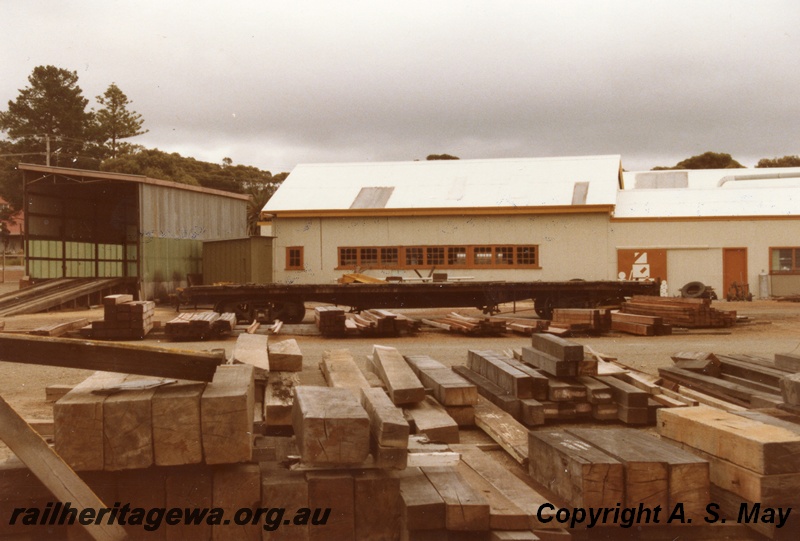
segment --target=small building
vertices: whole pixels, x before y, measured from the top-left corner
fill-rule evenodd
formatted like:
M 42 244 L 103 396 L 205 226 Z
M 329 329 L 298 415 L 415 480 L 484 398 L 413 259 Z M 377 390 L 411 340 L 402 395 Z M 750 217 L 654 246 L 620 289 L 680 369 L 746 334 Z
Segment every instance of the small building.
M 20 164 L 24 188 L 26 272 L 32 280 L 59 278 L 87 278 L 126 277 L 136 282 L 140 299 L 163 299 L 176 288 L 187 284 L 187 275 L 202 273 L 202 241 L 245 237 L 247 232 L 247 196 L 238 194 L 149 178 L 144 176 L 25 164 Z

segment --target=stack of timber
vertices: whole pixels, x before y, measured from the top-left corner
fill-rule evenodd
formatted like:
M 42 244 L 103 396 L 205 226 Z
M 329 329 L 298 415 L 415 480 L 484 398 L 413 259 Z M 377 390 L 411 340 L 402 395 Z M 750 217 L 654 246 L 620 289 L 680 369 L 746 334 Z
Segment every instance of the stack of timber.
M 795 513 L 788 514 L 789 508 L 800 506 L 800 425 L 757 412 L 733 413 L 702 405 L 695 407 L 659 411 L 658 431 L 660 435 L 708 461 L 710 466 L 711 494 L 710 501 L 718 504 L 721 515 L 730 520 L 742 523 L 770 539 L 796 539 L 800 522 Z
M 535 333 L 544 332 L 548 329 L 550 322 L 549 320 L 534 319 L 506 319 L 505 322 L 507 331 L 514 333 L 529 336 Z
M 183 312 L 165 324 L 165 332 L 167 337 L 172 340 L 203 340 L 230 334 L 236 325 L 236 315 L 232 313 L 219 313 L 212 311 L 205 311 L 201 312 Z
M 346 329 L 346 323 L 347 319 L 345 315 L 344 309 L 333 306 L 319 306 L 314 309 L 315 317 L 315 323 L 320 332 L 324 336 L 341 336 L 345 335 Z
M 579 344 L 550 334 L 533 334 L 531 347 L 524 347 L 517 359 L 494 351 L 469 351 L 467 366 L 457 366 L 452 369 L 477 386 L 479 394 L 527 426 L 542 425 L 549 421 L 591 420 L 604 421 L 621 421 L 628 424 L 645 425 L 654 423 L 656 410 L 661 407 L 684 407 L 688 402 L 664 396 L 661 388 L 624 369 L 614 367 L 606 368 L 610 363 L 602 362 L 603 370 L 599 369 L 599 361 Z
M 90 337 L 98 339 L 141 340 L 152 330 L 155 310 L 155 303 L 151 301 L 133 301 L 132 295 L 122 294 L 103 297 L 104 317 L 103 321 L 95 321 L 91 323 Z
M 571 506 L 597 509 L 622 507 L 645 510 L 635 526 L 642 529 L 664 522 L 677 506 L 681 509 L 684 519 L 698 522 L 706 516 L 706 506 L 709 501 L 710 489 L 709 462 L 675 445 L 634 429 L 569 428 L 551 430 L 545 429 L 530 431 L 528 469 L 532 478 L 554 492 Z M 616 529 L 619 525 L 605 519 L 600 524 Z M 655 508 L 666 515 L 655 518 Z
M 157 380 L 122 374 L 97 372 L 75 387 L 54 404 L 54 431 L 56 452 L 75 470 L 115 471 L 150 467 L 154 465 L 219 464 L 249 461 L 252 454 L 252 431 L 254 400 L 254 382 L 253 367 L 248 365 L 219 366 L 209 384 L 180 380 Z
M 506 333 L 506 322 L 500 319 L 468 317 L 454 312 L 443 318 L 427 319 L 423 319 L 422 322 L 430 326 L 451 332 L 464 334 L 472 336 L 497 336 Z
M 677 327 L 694 328 L 727 327 L 733 326 L 736 322 L 736 311 L 722 311 L 711 307 L 711 299 L 679 298 L 647 296 L 633 296 L 631 300 L 623 303 L 621 309 L 622 313 L 661 317 L 663 323 Z
M 548 328 L 563 329 L 570 332 L 578 332 L 599 333 L 608 331 L 611 326 L 610 309 L 569 308 L 571 309 L 554 309 L 552 319 Z
M 422 434 L 428 437 L 431 441 L 449 443 L 459 443 L 459 425 L 442 404 L 432 397 L 427 396 L 425 387 L 411 366 L 396 348 L 375 345 L 369 366 L 385 385 L 389 398 L 394 405 L 402 407 L 408 418 L 415 434 Z
M 450 368 L 428 356 L 422 355 L 405 356 L 405 359 L 426 389 L 430 389 L 433 397 L 444 407 L 447 412 L 457 423 L 459 427 L 474 426 L 474 405 L 477 404 L 478 396 L 477 387 L 454 372 Z
M 395 349 L 376 346 L 372 361 L 390 393 L 369 384 L 367 377 L 347 386 L 340 378 L 332 388 L 297 385 L 299 374 L 269 372 L 269 382 L 288 377 L 287 399 L 294 436 L 257 436 L 258 455 L 253 447 L 253 368 L 246 364 L 219 367 L 211 384 L 183 380 L 154 388 L 124 374 L 97 374 L 68 393 L 57 403 L 56 448 L 71 461 L 95 461 L 74 469 L 103 502 L 123 501 L 144 515 L 148 509 L 220 508 L 229 518 L 242 509 L 270 509 L 245 525 L 210 521 L 188 526 L 163 522 L 157 533 L 168 539 L 414 539 L 534 541 L 538 539 L 569 539 L 581 532 L 568 532 L 553 518 L 557 509 L 570 501 L 519 475 L 544 456 L 529 444 L 529 431 L 506 413 L 482 398 L 474 399 L 474 388 L 448 376 L 437 361 L 423 356 L 402 357 Z M 603 448 L 625 467 L 621 498 L 608 507 L 633 504 L 638 489 L 642 504 L 649 506 L 680 499 L 689 514 L 700 488 L 696 462 L 650 447 L 623 432 L 614 435 L 588 430 L 575 436 Z M 433 444 L 411 432 L 410 424 L 422 425 L 429 416 L 425 408 L 440 402 L 474 408 L 476 424 L 500 446 L 451 443 Z M 0 499 L 8 509 L 45 507 L 34 502 L 58 502 L 22 463 L 0 463 Z M 49 525 L 47 532 L 37 526 L 4 523 L 0 523 L 0 536 L 24 534 L 29 537 L 79 538 L 78 526 Z M 143 522 L 129 520 L 125 527 L 131 539 L 144 538 Z M 401 363 L 419 374 L 422 399 Z M 568 469 L 577 483 L 582 475 L 597 480 L 587 465 L 582 470 Z M 50 468 L 47 474 L 60 485 L 66 484 Z M 675 476 L 682 478 L 682 492 L 675 492 Z M 518 464 L 506 465 L 505 450 Z M 0 437 L 9 439 L 15 431 L 2 430 Z M 0 426 L 9 427 L 0 407 Z M 617 526 L 601 533 L 611 539 Z M 303 461 L 289 468 L 299 454 Z
M 65 322 L 54 323 L 38 327 L 28 332 L 29 335 L 40 336 L 57 337 L 62 336 L 72 331 L 78 331 L 89 326 L 89 329 L 91 329 L 89 322 L 86 318 L 82 318 Z M 2 330 L 4 325 L 2 321 L 0 321 L 0 330 Z
M 411 334 L 417 331 L 419 327 L 419 322 L 403 315 L 386 310 L 376 310 L 364 310 L 359 314 L 347 314 L 347 322 L 345 320 L 346 332 L 350 334 L 359 334 L 367 336 L 397 336 L 401 334 Z
M 611 330 L 642 336 L 660 336 L 672 334 L 672 326 L 664 323 L 663 317 L 626 313 L 614 311 L 611 314 Z
M 663 379 L 663 384 L 701 402 L 720 407 L 729 411 L 745 408 L 781 408 L 800 413 L 800 406 L 791 404 L 793 399 L 787 392 L 792 388 L 789 382 L 796 370 L 788 361 L 793 356 L 786 354 L 776 354 L 774 360 L 757 356 L 738 354 L 725 355 L 702 352 L 681 352 L 672 356 L 675 366 L 659 368 L 659 376 Z

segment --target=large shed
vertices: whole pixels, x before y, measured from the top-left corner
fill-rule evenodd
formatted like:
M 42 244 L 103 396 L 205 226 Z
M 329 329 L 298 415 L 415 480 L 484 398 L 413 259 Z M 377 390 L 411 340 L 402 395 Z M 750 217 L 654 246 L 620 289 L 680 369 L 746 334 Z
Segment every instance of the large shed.
M 20 164 L 24 188 L 26 273 L 33 279 L 126 277 L 135 282 L 141 299 L 162 298 L 187 283 L 187 275 L 202 273 L 202 241 L 245 237 L 247 230 L 247 196 L 233 193 L 155 179 L 144 176 L 25 164 Z
M 447 273 L 450 278 L 473 278 L 477 280 L 513 280 L 606 279 L 607 273 L 608 223 L 622 179 L 620 156 L 609 156 L 302 165 L 296 167 L 265 206 L 262 217 L 271 220 L 274 239 L 274 275 L 277 282 L 327 283 L 350 271 L 368 272 L 376 277 L 399 276 L 409 280 L 428 276 L 434 271 Z

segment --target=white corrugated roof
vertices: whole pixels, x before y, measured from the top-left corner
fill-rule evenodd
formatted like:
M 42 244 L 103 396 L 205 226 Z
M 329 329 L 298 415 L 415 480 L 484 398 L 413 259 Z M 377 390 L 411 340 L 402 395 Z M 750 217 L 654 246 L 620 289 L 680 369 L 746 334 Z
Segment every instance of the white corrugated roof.
M 759 216 L 800 216 L 800 168 L 752 168 L 746 169 L 697 170 L 652 172 L 624 172 L 624 189 L 619 192 L 614 213 L 615 218 L 722 217 Z M 655 184 L 661 186 L 689 186 L 681 187 L 636 188 L 636 186 L 651 186 Z
M 509 159 L 322 164 L 300 164 L 293 170 L 264 208 L 265 212 L 320 210 L 341 210 L 353 208 L 417 209 L 440 208 L 531 207 L 572 205 L 574 195 L 577 202 L 588 205 L 613 205 L 616 201 L 621 160 L 619 155 L 603 156 Z M 371 200 L 376 207 L 364 207 Z

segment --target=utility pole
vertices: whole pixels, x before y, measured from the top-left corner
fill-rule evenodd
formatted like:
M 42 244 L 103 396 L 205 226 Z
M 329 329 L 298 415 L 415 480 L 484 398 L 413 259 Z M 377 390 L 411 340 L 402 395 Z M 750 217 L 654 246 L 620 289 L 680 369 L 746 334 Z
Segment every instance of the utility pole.
M 50 153 L 51 155 L 50 148 L 50 139 L 49 134 L 45 134 L 46 146 L 46 164 L 49 168 L 50 164 Z

